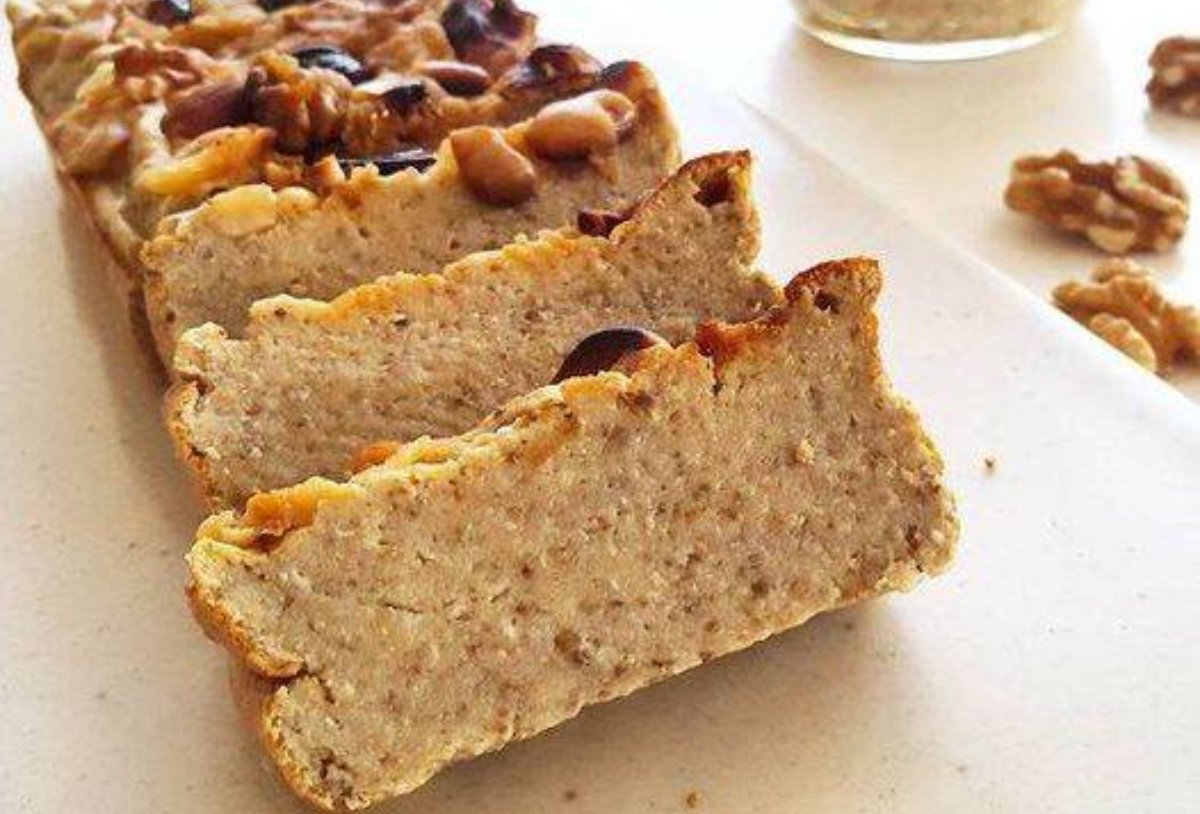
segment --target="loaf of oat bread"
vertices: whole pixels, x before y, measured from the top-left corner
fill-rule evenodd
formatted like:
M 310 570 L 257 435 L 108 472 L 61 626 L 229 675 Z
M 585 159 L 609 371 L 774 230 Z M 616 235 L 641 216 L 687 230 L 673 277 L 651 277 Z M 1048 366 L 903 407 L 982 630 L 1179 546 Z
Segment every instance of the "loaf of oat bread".
M 175 356 L 176 385 L 166 397 L 168 422 L 182 459 L 190 465 L 213 505 L 237 505 L 253 493 L 298 482 L 311 475 L 344 476 L 354 454 L 371 442 L 463 433 L 501 403 L 549 381 L 564 353 L 585 335 L 611 324 L 644 324 L 675 343 L 690 338 L 700 320 L 747 320 L 776 302 L 781 294 L 754 266 L 760 229 L 750 190 L 750 158 L 746 153 L 723 153 L 694 160 L 626 214 L 585 212 L 583 224 L 592 234 L 569 228 L 456 262 L 439 275 L 395 275 L 355 289 L 328 303 L 277 297 L 255 303 L 246 339 L 233 339 L 212 323 L 183 334 Z
M 218 514 L 202 524 L 189 557 L 189 595 L 198 621 L 248 669 L 270 682 L 255 716 L 268 753 L 298 795 L 324 808 L 358 808 L 415 789 L 440 769 L 552 728 L 591 704 L 614 699 L 803 622 L 818 613 L 911 584 L 948 566 L 958 530 L 952 500 L 941 481 L 941 461 L 908 405 L 892 393 L 881 369 L 873 308 L 881 278 L 873 261 L 847 260 L 814 268 L 789 284 L 785 302 L 749 324 L 707 324 L 689 344 L 652 347 L 620 360 L 617 370 L 564 381 L 514 400 L 465 435 L 400 445 L 391 457 L 342 483 L 321 479 L 252 497 L 243 513 Z
M 679 163 L 674 131 L 649 71 L 630 63 L 604 67 L 580 48 L 535 43 L 535 18 L 507 0 L 324 0 L 301 4 L 167 0 L 11 0 L 8 6 L 22 86 L 34 105 L 67 185 L 75 191 L 136 294 L 142 285 L 144 241 L 153 238 L 152 321 L 165 361 L 179 330 L 210 319 L 241 318 L 252 299 L 279 292 L 331 297 L 349 285 L 401 268 L 432 270 L 469 251 L 501 245 L 517 233 L 561 225 L 570 213 L 591 201 L 629 201 Z M 558 109 L 553 121 L 510 130 L 473 132 L 438 150 L 452 132 L 477 125 L 507 126 L 533 116 L 547 103 L 583 95 L 592 102 Z M 428 170 L 431 177 L 417 182 L 407 176 Z
M 280 293 L 325 299 L 395 271 L 431 272 L 470 252 L 499 247 L 516 235 L 564 225 L 583 207 L 619 208 L 656 183 L 679 163 L 675 131 L 654 80 L 641 66 L 625 63 L 603 73 L 601 88 L 570 100 L 568 113 L 605 99 L 634 99 L 626 136 L 585 156 L 565 158 L 540 156 L 529 138 L 560 110 L 552 104 L 531 120 L 481 141 L 482 164 L 470 163 L 476 131 L 456 131 L 424 172 L 411 170 L 384 177 L 368 166 L 335 183 L 323 197 L 294 187 L 277 192 L 264 185 L 246 186 L 215 196 L 196 208 L 163 221 L 143 252 L 147 312 L 165 358 L 183 330 L 211 321 L 240 336 L 250 305 L 257 299 Z M 527 169 L 517 177 L 515 197 L 495 200 L 475 182 L 495 174 L 504 183 L 507 162 Z M 605 85 L 623 88 L 628 96 Z

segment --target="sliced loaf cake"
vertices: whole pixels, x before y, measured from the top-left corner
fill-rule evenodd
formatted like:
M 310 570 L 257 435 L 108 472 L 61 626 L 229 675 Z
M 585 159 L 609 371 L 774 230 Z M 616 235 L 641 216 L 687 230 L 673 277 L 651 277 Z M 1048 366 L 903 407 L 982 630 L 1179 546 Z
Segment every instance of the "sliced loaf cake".
M 584 206 L 623 207 L 679 165 L 675 128 L 651 74 L 639 65 L 624 63 L 603 74 L 601 86 L 582 97 L 548 107 L 532 120 L 501 131 L 484 127 L 455 132 L 428 163 L 384 177 L 373 165 L 355 169 L 346 177 L 340 173 L 323 196 L 294 186 L 275 191 L 266 185 L 245 186 L 214 196 L 196 208 L 166 219 L 143 251 L 147 311 L 165 359 L 182 330 L 212 321 L 238 336 L 245 327 L 249 306 L 260 298 L 285 293 L 304 297 L 331 298 L 357 285 L 397 271 L 431 272 L 470 252 L 500 247 L 519 234 L 565 225 Z M 593 141 L 584 136 L 578 153 L 562 154 L 546 148 L 545 122 L 566 121 L 568 131 L 597 116 L 601 124 Z M 604 105 L 619 107 L 614 115 Z
M 212 323 L 185 333 L 175 354 L 176 385 L 167 396 L 168 422 L 182 457 L 193 469 L 214 505 L 236 505 L 256 491 L 292 484 L 312 475 L 343 476 L 355 453 L 371 442 L 453 434 L 467 430 L 502 402 L 549 381 L 563 354 L 580 338 L 609 324 L 645 324 L 676 343 L 690 337 L 702 319 L 749 319 L 779 300 L 779 290 L 753 267 L 759 243 L 758 220 L 751 196 L 749 156 L 727 152 L 694 160 L 621 218 L 610 213 L 584 213 L 601 221 L 598 235 L 569 228 L 458 261 L 440 274 L 392 276 L 357 288 L 329 303 L 278 297 L 255 303 L 245 339 L 234 339 Z
M 638 64 L 604 65 L 576 46 L 536 43 L 536 18 L 508 0 L 331 0 L 302 4 L 206 0 L 10 0 L 8 7 L 22 85 L 43 127 L 67 187 L 78 195 L 142 311 L 144 262 L 150 262 L 149 314 L 159 349 L 167 364 L 179 331 L 213 319 L 237 330 L 252 300 L 281 292 L 330 298 L 348 287 L 398 269 L 431 271 L 471 251 L 501 246 L 517 234 L 561 226 L 581 205 L 628 202 L 679 164 L 675 133 L 651 74 Z M 501 130 L 536 116 L 547 104 L 570 99 L 524 126 Z
M 953 503 L 941 481 L 941 462 L 910 408 L 892 392 L 881 370 L 873 309 L 881 278 L 872 261 L 849 260 L 814 268 L 789 284 L 786 302 L 750 324 L 704 326 L 693 343 L 649 348 L 621 361 L 617 370 L 564 381 L 518 398 L 464 435 L 401 445 L 389 458 L 342 483 L 321 479 L 251 497 L 244 512 L 215 515 L 202 525 L 189 556 L 191 601 L 197 618 L 243 665 L 268 683 L 252 714 L 271 758 L 299 796 L 324 808 L 359 808 L 415 789 L 444 767 L 552 728 L 592 704 L 614 699 L 791 627 L 823 611 L 910 585 L 947 567 L 958 532 Z

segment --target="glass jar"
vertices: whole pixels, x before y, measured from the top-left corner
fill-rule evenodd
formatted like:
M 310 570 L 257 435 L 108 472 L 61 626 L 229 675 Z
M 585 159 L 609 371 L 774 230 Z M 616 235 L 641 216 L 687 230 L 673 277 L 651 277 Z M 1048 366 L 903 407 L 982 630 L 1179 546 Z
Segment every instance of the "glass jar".
M 819 39 L 844 50 L 885 58 L 928 61 L 966 59 L 995 55 L 1036 44 L 1062 30 L 1076 14 L 1083 0 L 793 0 L 800 10 L 804 27 Z

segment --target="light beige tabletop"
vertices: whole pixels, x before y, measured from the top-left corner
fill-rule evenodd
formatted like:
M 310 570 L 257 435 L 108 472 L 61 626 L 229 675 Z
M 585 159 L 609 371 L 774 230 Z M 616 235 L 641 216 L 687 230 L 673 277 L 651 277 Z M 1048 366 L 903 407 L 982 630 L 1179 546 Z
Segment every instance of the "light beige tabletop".
M 713 87 L 729 87 L 780 119 L 806 142 L 921 224 L 942 234 L 1044 297 L 1059 281 L 1084 275 L 1103 255 L 1085 243 L 1064 237 L 1006 211 L 1000 202 L 1010 161 L 1018 155 L 1069 148 L 1095 160 L 1133 152 L 1166 162 L 1196 191 L 1200 189 L 1200 120 L 1150 112 L 1143 88 L 1150 74 L 1146 62 L 1154 45 L 1167 35 L 1200 35 L 1200 7 L 1192 0 L 1086 0 L 1081 18 L 1062 36 L 1024 52 L 986 60 L 949 64 L 896 63 L 843 54 L 803 34 L 790 0 L 745 0 L 739 3 L 687 0 L 612 0 L 591 4 L 544 0 L 545 19 L 564 35 L 605 48 L 604 55 L 632 54 L 652 63 L 657 59 L 687 67 Z M 1183 301 L 1200 304 L 1200 227 L 1195 226 L 1177 251 L 1139 258 L 1160 274 L 1167 290 Z M 1193 399 L 1200 400 L 1200 374 L 1184 372 L 1175 381 Z

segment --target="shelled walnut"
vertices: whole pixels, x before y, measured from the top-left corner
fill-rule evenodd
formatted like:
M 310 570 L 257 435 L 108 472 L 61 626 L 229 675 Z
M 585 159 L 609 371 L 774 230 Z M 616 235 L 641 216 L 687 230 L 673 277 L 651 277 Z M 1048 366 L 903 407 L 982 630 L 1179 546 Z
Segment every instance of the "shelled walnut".
M 1143 367 L 1161 374 L 1168 372 L 1173 363 L 1184 360 L 1195 361 L 1200 354 L 1200 313 L 1194 307 L 1177 305 L 1169 301 L 1161 292 L 1147 269 L 1129 261 L 1117 260 L 1104 263 L 1094 269 L 1088 282 L 1070 281 L 1057 286 L 1052 294 L 1056 305 Z
M 1163 40 L 1156 46 L 1149 60 L 1153 75 L 1145 89 L 1155 107 L 1171 110 L 1187 116 L 1200 117 L 1200 39 L 1178 36 Z
M 1081 235 L 1106 252 L 1117 254 L 1140 250 L 1165 251 L 1179 241 L 1185 232 L 1189 213 L 1189 196 L 1181 181 L 1164 165 L 1136 156 L 1124 156 L 1111 161 L 1091 163 L 1081 161 L 1073 152 L 1063 150 L 1051 156 L 1026 156 L 1014 162 L 1004 201 L 1011 209 L 1029 215 L 1061 230 Z

